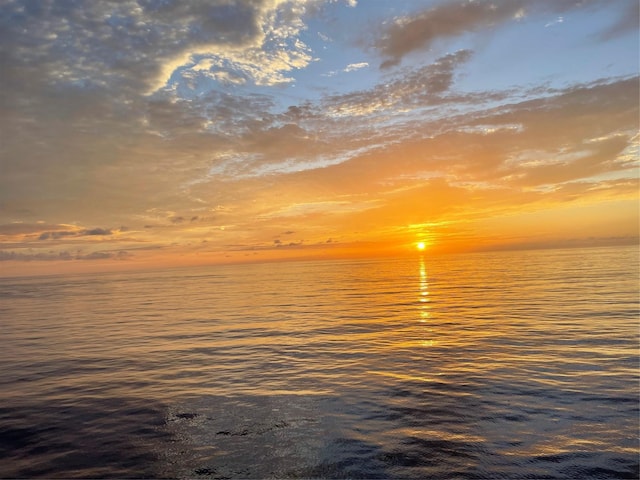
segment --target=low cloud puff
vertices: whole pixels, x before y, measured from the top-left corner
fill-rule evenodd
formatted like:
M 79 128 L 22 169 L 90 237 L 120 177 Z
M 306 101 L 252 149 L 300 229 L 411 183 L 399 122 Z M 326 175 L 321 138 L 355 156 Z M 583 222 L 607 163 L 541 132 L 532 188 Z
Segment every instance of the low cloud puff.
M 114 234 L 111 229 L 97 228 L 93 228 L 94 229 L 74 230 L 48 231 L 40 234 L 38 238 L 40 240 L 47 240 L 52 239 L 57 240 L 66 237 L 98 236 L 106 236 Z

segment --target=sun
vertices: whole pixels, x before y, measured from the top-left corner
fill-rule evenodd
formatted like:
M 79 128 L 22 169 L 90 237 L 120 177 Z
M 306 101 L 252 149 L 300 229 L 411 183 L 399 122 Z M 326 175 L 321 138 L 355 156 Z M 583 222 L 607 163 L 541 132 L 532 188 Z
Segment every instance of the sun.
M 426 246 L 425 242 L 420 241 L 422 242 L 417 242 L 416 246 L 418 250 L 423 251 L 426 247 Z

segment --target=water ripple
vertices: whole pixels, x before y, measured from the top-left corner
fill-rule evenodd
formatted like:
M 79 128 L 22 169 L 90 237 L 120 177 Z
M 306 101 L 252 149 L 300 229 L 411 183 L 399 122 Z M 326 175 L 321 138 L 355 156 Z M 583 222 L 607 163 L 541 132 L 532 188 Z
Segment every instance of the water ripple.
M 638 249 L 594 249 L 590 250 L 498 253 L 451 257 L 318 262 L 214 267 L 159 272 L 13 279 L 0 279 L 3 348 L 0 352 L 0 387 L 4 393 L 0 416 L 0 477 L 131 478 L 493 478 L 638 478 Z

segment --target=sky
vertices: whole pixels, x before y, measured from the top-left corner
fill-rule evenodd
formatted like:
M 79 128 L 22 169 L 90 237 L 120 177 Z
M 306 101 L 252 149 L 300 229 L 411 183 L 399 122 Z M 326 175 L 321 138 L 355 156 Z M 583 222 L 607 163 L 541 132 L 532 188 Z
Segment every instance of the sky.
M 304 258 L 336 258 L 408 253 L 423 241 L 429 254 L 482 250 L 637 244 L 639 228 L 639 9 L 637 0 L 469 0 L 463 1 L 289 0 L 140 0 L 110 1 L 0 0 L 0 276 Z

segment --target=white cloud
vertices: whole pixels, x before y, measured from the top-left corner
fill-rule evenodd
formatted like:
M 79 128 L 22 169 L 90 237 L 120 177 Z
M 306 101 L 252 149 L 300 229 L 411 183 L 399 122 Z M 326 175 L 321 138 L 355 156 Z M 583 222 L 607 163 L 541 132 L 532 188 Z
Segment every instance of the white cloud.
M 546 28 L 560 24 L 564 22 L 564 18 L 561 16 L 560 16 L 555 19 L 556 20 L 551 21 L 546 24 L 545 23 L 545 28 Z
M 364 68 L 366 68 L 370 65 L 366 62 L 362 62 L 358 63 L 354 63 L 347 65 L 344 69 L 340 70 L 332 70 L 328 72 L 321 74 L 321 76 L 326 77 L 332 77 L 342 72 L 348 73 L 354 71 Z
M 357 70 L 368 67 L 370 65 L 366 62 L 361 62 L 359 63 L 354 63 L 347 65 L 347 66 L 344 70 L 344 72 L 349 72 Z
M 305 6 L 310 2 L 306 0 L 273 0 L 264 4 L 257 17 L 258 27 L 253 37 L 248 41 L 232 43 L 223 40 L 211 43 L 198 45 L 186 45 L 182 52 L 164 62 L 161 66 L 160 72 L 149 88 L 148 94 L 158 91 L 168 84 L 175 72 L 182 68 L 181 75 L 188 75 L 191 70 L 201 71 L 208 64 L 224 65 L 229 71 L 227 76 L 216 75 L 212 78 L 240 83 L 237 79 L 246 78 L 261 86 L 269 86 L 294 82 L 293 78 L 287 74 L 291 71 L 304 68 L 314 60 L 310 48 L 298 37 L 306 28 L 303 18 L 306 12 Z M 193 58 L 199 56 L 209 59 L 201 66 L 203 60 L 194 64 Z

